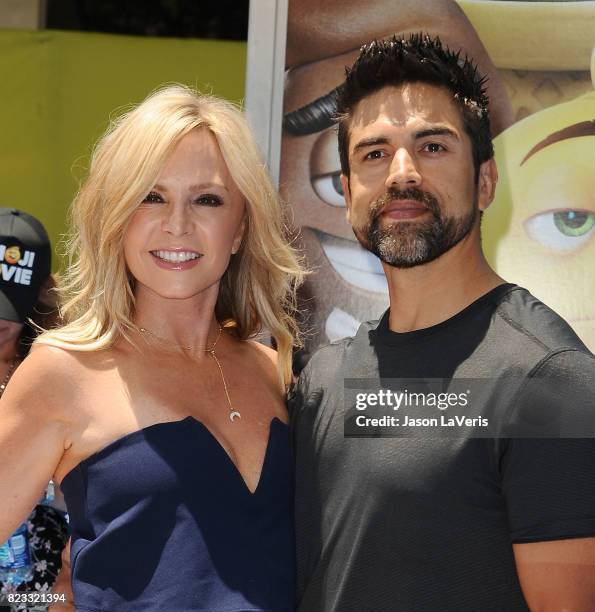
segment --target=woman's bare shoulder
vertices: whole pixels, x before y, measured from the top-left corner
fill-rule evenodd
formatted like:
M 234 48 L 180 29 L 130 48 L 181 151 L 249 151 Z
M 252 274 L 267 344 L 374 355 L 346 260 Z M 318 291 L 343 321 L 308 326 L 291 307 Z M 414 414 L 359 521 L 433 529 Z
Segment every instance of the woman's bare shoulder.
M 7 387 L 5 394 L 6 398 L 21 405 L 28 405 L 35 406 L 36 410 L 48 410 L 57 411 L 65 416 L 71 406 L 75 405 L 80 389 L 91 370 L 96 366 L 97 358 L 94 354 L 68 350 L 43 344 L 35 344 L 28 355 L 16 369 Z
M 98 360 L 97 352 L 92 352 L 71 350 L 44 344 L 34 344 L 29 354 L 18 369 L 26 369 L 31 376 L 51 377 L 58 383 L 77 380 L 82 375 L 94 367 Z
M 59 385 L 63 378 L 71 376 L 71 369 L 73 360 L 68 351 L 52 346 L 35 344 L 31 349 L 29 353 L 16 370 L 11 380 L 12 387 L 16 382 L 21 383 L 23 379 L 27 379 L 32 387 L 40 383 L 52 381 L 55 385 Z
M 249 347 L 258 355 L 260 355 L 262 359 L 267 359 L 275 368 L 277 364 L 278 355 L 277 351 L 271 347 L 266 345 L 261 342 L 254 340 L 247 340 L 246 342 Z

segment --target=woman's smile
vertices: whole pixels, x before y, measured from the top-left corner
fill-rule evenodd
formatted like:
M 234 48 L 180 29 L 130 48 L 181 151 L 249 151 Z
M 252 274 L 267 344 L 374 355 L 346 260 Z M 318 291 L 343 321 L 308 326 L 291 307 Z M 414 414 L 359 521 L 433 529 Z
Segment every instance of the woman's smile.
M 160 249 L 150 251 L 151 256 L 154 258 L 155 264 L 161 268 L 175 270 L 186 270 L 194 267 L 202 256 L 202 254 L 195 251 L 187 250 L 178 250 L 168 249 L 166 250 Z

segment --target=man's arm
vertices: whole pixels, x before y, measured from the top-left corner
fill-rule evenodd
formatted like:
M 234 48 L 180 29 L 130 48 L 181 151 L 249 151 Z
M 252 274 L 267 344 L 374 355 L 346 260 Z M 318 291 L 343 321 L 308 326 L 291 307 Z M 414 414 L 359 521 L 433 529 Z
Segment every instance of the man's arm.
M 595 537 L 590 537 L 525 544 L 514 544 L 513 549 L 519 578 L 525 598 L 532 612 L 593 612 L 595 608 Z
M 594 612 L 595 607 L 595 359 L 585 351 L 562 350 L 545 359 L 532 374 L 519 398 L 514 415 L 518 433 L 543 432 L 544 438 L 523 438 L 510 440 L 501 464 L 517 573 L 526 600 L 532 612 Z

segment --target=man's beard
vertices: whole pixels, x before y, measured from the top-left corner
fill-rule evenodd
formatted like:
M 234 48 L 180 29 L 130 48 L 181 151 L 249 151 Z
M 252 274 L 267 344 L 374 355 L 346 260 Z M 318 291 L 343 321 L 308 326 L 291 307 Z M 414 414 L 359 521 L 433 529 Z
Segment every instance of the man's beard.
M 368 224 L 360 228 L 354 228 L 354 232 L 362 246 L 376 255 L 385 263 L 398 268 L 408 268 L 431 262 L 452 248 L 467 236 L 473 228 L 478 214 L 475 199 L 468 213 L 461 217 L 445 217 L 435 197 L 431 194 L 416 188 L 409 188 L 405 190 L 389 189 L 387 193 L 370 205 Z M 428 210 L 432 216 L 431 220 L 397 221 L 381 229 L 379 222 L 383 208 L 390 202 L 397 200 L 413 200 L 421 202 Z

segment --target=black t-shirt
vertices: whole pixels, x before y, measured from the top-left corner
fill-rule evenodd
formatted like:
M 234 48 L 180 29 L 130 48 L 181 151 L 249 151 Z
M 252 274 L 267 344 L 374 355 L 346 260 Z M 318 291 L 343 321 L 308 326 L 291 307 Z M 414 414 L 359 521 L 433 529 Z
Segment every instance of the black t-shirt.
M 296 463 L 296 514 L 299 610 L 307 612 L 517 611 L 527 609 L 516 573 L 512 544 L 580 537 L 595 536 L 595 438 L 479 438 L 469 435 L 441 438 L 346 438 L 344 434 L 344 380 L 354 378 L 459 378 L 501 380 L 514 398 L 506 408 L 506 425 L 522 417 L 528 381 L 551 380 L 561 394 L 548 394 L 546 409 L 581 419 L 590 418 L 595 388 L 595 360 L 564 320 L 520 287 L 502 284 L 439 326 L 406 333 L 394 333 L 388 327 L 388 311 L 379 323 L 362 324 L 356 336 L 322 348 L 309 361 L 289 399 Z M 564 401 L 564 390 L 572 389 L 574 401 Z

